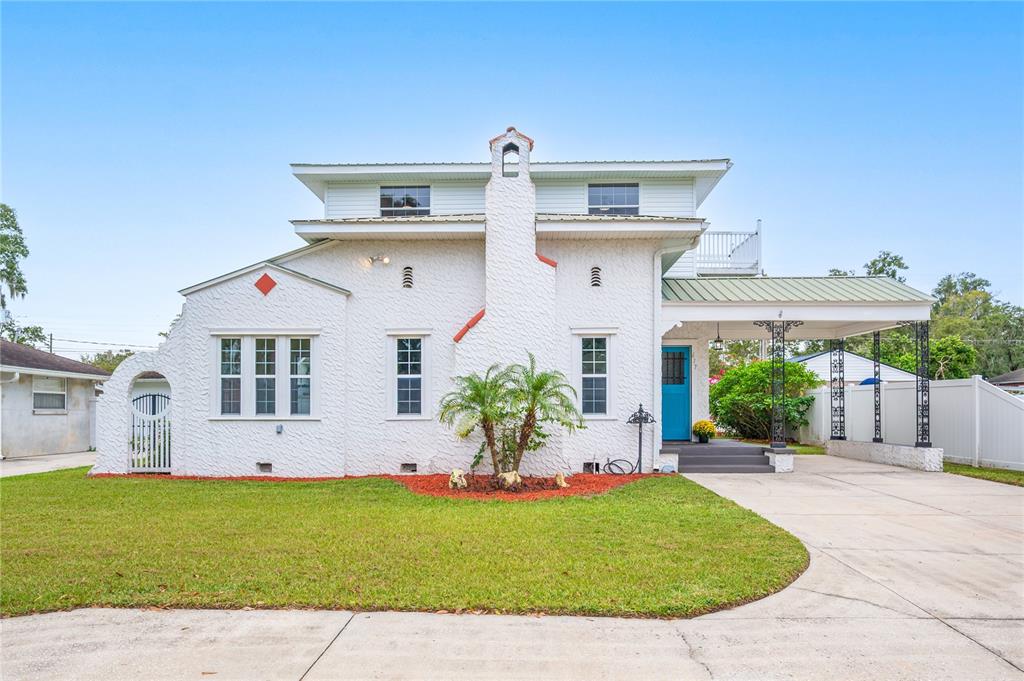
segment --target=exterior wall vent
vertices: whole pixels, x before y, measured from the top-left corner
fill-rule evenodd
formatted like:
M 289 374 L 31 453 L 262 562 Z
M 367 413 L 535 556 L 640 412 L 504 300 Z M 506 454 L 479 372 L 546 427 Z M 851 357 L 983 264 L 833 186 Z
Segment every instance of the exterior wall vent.
M 273 473 L 272 463 L 266 462 L 258 462 L 257 465 L 260 473 Z
M 502 173 L 504 177 L 517 177 L 519 173 L 519 149 L 516 144 L 509 142 L 502 148 Z
M 400 466 L 400 473 L 417 473 L 417 463 L 401 463 Z
M 601 271 L 601 267 L 595 266 L 591 268 L 590 275 L 590 285 L 593 287 L 598 287 L 602 286 Z
M 583 462 L 583 473 L 600 473 L 600 467 L 598 463 L 594 461 L 589 462 Z
M 403 268 L 402 279 L 402 288 L 413 288 L 413 269 L 410 265 Z

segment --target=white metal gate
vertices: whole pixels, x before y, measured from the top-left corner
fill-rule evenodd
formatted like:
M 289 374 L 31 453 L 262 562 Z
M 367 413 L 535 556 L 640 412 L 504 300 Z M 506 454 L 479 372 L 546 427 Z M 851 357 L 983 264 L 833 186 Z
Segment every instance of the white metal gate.
M 145 394 L 132 399 L 131 422 L 131 437 L 129 445 L 129 471 L 134 472 L 148 472 L 157 473 L 170 472 L 171 464 L 171 439 L 170 396 L 163 394 Z

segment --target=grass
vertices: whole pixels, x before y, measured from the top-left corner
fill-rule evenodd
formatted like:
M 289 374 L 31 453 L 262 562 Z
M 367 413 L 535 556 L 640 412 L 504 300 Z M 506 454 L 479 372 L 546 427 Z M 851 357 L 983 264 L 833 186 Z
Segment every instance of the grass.
M 807 551 L 797 539 L 753 513 L 679 476 L 648 478 L 591 498 L 580 497 L 531 502 L 485 502 L 418 496 L 392 481 L 376 478 L 300 483 L 88 478 L 82 468 L 2 479 L 0 611 L 4 616 L 89 606 L 317 608 L 526 612 L 634 616 L 690 616 L 763 597 L 785 586 L 807 567 Z
M 996 468 L 974 467 L 969 465 L 944 462 L 943 467 L 945 472 L 970 477 L 972 477 L 1007 484 L 1019 486 L 1024 486 L 1024 471 L 1019 471 Z
M 793 450 L 796 454 L 807 455 L 824 455 L 825 451 L 824 446 L 818 445 L 787 443 L 787 447 Z M 750 443 L 764 445 L 766 446 L 770 443 L 766 440 L 743 439 L 740 441 Z

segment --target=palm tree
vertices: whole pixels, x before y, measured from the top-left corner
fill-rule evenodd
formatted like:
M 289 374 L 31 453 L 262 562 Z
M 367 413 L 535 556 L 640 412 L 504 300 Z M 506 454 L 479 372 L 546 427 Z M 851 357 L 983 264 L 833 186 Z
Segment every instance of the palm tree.
M 529 365 L 514 365 L 509 368 L 510 382 L 510 401 L 519 420 L 514 454 L 511 463 L 511 470 L 517 473 L 524 453 L 539 448 L 546 437 L 542 426 L 547 423 L 556 423 L 564 427 L 570 432 L 583 426 L 582 416 L 575 405 L 576 392 L 561 371 L 537 371 L 535 355 L 528 353 Z
M 501 458 L 501 448 L 498 441 L 497 431 L 510 415 L 509 393 L 510 371 L 496 364 L 489 367 L 483 376 L 476 373 L 454 378 L 457 387 L 442 398 L 439 410 L 439 420 L 448 425 L 456 424 L 456 434 L 460 439 L 468 437 L 478 426 L 483 432 L 484 440 L 480 453 L 486 448 L 491 456 L 494 474 L 502 473 Z

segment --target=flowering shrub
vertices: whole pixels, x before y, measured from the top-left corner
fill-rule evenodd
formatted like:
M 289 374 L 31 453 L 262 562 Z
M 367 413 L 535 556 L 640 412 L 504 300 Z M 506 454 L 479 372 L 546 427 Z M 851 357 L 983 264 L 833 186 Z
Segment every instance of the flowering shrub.
M 716 432 L 716 427 L 710 420 L 699 420 L 693 424 L 692 430 L 695 435 L 711 438 L 715 436 Z

